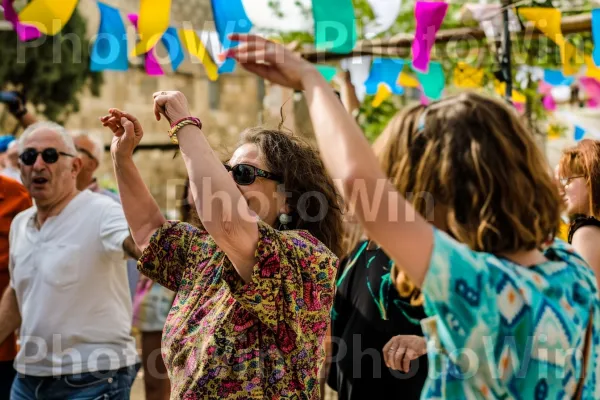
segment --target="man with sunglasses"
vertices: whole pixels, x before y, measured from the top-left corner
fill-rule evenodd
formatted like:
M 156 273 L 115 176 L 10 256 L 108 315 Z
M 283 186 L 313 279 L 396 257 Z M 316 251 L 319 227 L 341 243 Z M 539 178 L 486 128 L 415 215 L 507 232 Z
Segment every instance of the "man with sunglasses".
M 132 309 L 127 282 L 127 273 L 123 263 L 125 253 L 135 257 L 137 249 L 129 234 L 129 230 L 120 205 L 107 197 L 88 191 L 78 191 L 75 180 L 82 167 L 71 136 L 61 126 L 50 123 L 38 123 L 28 128 L 19 140 L 20 164 L 23 182 L 35 201 L 35 206 L 21 213 L 13 220 L 10 231 L 10 255 L 9 260 L 10 286 L 0 301 L 0 342 L 20 326 L 21 345 L 14 364 L 18 374 L 12 386 L 11 399 L 18 400 L 41 398 L 56 399 L 79 398 L 98 398 L 127 399 L 139 366 L 135 342 L 130 333 Z

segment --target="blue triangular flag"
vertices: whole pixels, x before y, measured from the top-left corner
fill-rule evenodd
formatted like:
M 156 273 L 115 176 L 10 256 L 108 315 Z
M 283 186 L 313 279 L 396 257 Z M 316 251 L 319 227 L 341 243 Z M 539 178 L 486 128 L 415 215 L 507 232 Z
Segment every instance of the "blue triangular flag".
M 549 84 L 553 86 L 565 86 L 563 85 L 570 86 L 574 81 L 575 77 L 566 77 L 561 70 L 545 69 L 544 72 L 544 81 Z
M 252 24 L 246 13 L 241 0 L 211 0 L 216 28 L 224 51 L 238 44 L 232 41 L 227 36 L 232 33 L 249 33 L 252 27 Z M 235 60 L 228 58 L 219 68 L 219 74 L 233 72 L 235 68 Z
M 118 9 L 112 7 L 98 1 L 98 5 L 100 12 L 100 21 L 98 33 L 91 54 L 90 71 L 97 71 L 112 70 L 121 71 L 127 71 L 129 66 L 127 50 L 127 39 L 126 30 Z
M 401 59 L 389 58 L 375 58 L 372 63 L 370 73 L 366 81 L 365 80 L 366 93 L 370 95 L 376 94 L 380 83 L 386 83 L 391 90 L 393 94 L 400 95 L 404 94 L 404 88 L 398 85 L 397 81 L 406 61 Z
M 574 140 L 579 141 L 584 138 L 585 132 L 585 131 L 582 127 L 578 126 L 575 126 Z
M 593 9 L 592 12 L 592 34 L 594 45 L 595 46 L 592 54 L 593 60 L 596 66 L 600 66 L 600 9 Z
M 162 43 L 166 48 L 169 54 L 171 61 L 173 71 L 176 71 L 184 60 L 184 54 L 182 46 L 177 30 L 173 27 L 169 27 L 161 39 Z

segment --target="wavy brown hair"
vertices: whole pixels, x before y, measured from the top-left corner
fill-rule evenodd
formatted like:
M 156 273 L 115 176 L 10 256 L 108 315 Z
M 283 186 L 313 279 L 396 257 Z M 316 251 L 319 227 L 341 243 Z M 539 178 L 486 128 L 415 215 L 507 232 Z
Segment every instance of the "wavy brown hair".
M 240 145 L 251 143 L 258 147 L 269 171 L 283 177 L 283 190 L 288 193 L 287 203 L 291 210 L 292 223 L 288 224 L 288 228 L 293 229 L 306 230 L 328 247 L 337 256 L 342 256 L 342 213 L 340 207 L 340 198 L 332 180 L 326 171 L 317 151 L 310 144 L 298 137 L 280 130 L 270 130 L 259 127 L 247 129 L 243 132 Z
M 581 141 L 575 146 L 564 150 L 559 165 L 559 177 L 564 178 L 579 175 L 585 177 L 589 195 L 589 209 L 592 216 L 600 220 L 600 141 L 587 139 Z
M 398 182 L 400 193 L 428 193 L 434 198 L 436 208 L 446 211 L 442 222 L 449 234 L 475 251 L 499 254 L 541 248 L 559 227 L 561 204 L 557 188 L 553 181 L 542 153 L 533 136 L 525 127 L 514 111 L 504 102 L 474 93 L 466 92 L 429 105 L 415 127 L 414 119 L 400 134 L 397 141 L 391 144 L 399 158 L 389 173 L 394 182 Z M 434 215 L 428 215 L 426 196 L 414 196 L 413 206 L 431 222 Z

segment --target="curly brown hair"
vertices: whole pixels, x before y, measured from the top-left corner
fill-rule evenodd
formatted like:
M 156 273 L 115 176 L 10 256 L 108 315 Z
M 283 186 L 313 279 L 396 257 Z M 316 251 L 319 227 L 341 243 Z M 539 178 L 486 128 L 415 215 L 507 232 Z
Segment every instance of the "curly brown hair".
M 247 129 L 242 133 L 240 145 L 251 143 L 258 147 L 269 171 L 281 175 L 284 187 L 282 189 L 288 193 L 287 202 L 291 210 L 292 223 L 287 224 L 288 228 L 308 231 L 325 245 L 335 254 L 340 256 L 342 252 L 342 213 L 340 207 L 340 198 L 333 181 L 327 173 L 318 153 L 310 144 L 298 137 L 280 130 L 272 130 L 259 127 Z
M 577 175 L 585 177 L 589 193 L 589 209 L 592 216 L 600 220 L 600 141 L 587 139 L 581 141 L 575 146 L 564 150 L 559 165 L 559 175 L 562 179 Z
M 430 193 L 437 205 L 442 205 L 447 211 L 444 222 L 449 234 L 475 251 L 497 254 L 541 248 L 559 227 L 561 203 L 557 188 L 553 181 L 542 153 L 533 136 L 525 127 L 514 111 L 501 101 L 475 93 L 465 92 L 430 105 L 424 109 L 419 107 L 408 110 L 406 114 L 419 113 L 419 121 L 415 124 L 415 118 L 401 131 L 396 141 L 390 144 L 390 153 L 400 156 L 387 173 L 397 183 L 400 193 Z M 431 221 L 433 215 L 427 215 L 427 198 L 416 195 L 412 203 L 416 210 Z

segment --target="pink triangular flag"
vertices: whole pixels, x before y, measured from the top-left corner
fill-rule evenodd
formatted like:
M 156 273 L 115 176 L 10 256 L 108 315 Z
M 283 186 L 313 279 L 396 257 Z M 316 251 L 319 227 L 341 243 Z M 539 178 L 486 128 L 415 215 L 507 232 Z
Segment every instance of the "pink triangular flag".
M 417 70 L 423 72 L 427 72 L 429 66 L 431 50 L 435 42 L 435 37 L 441 26 L 446 14 L 448 7 L 447 3 L 440 1 L 433 2 L 423 1 L 417 1 L 415 7 L 415 14 L 416 24 L 415 35 L 412 46 L 413 62 L 413 67 Z
M 514 106 L 518 113 L 524 113 L 525 109 L 525 104 L 523 103 L 514 103 Z
M 581 77 L 580 82 L 582 85 L 584 90 L 588 96 L 588 98 L 595 100 L 596 102 L 600 102 L 600 82 L 594 78 L 588 77 Z
M 430 100 L 426 97 L 424 93 L 421 93 L 420 99 L 421 105 L 426 106 L 430 103 Z
M 156 58 L 155 53 L 155 47 L 154 47 L 145 54 L 145 69 L 148 75 L 153 76 L 160 76 L 164 75 L 164 71 Z M 138 15 L 134 14 L 128 14 L 128 18 L 137 30 L 138 22 Z
M 598 100 L 592 98 L 588 100 L 587 105 L 590 108 L 598 108 L 598 107 L 600 104 Z
M 549 111 L 555 111 L 557 107 L 556 103 L 552 95 L 550 94 L 548 94 L 543 97 L 543 101 L 542 102 L 545 109 Z
M 20 41 L 24 42 L 37 39 L 41 37 L 41 33 L 36 27 L 29 25 L 24 24 L 20 22 L 18 15 L 14 9 L 13 4 L 13 0 L 2 0 L 2 6 L 4 10 L 4 18 L 12 24 L 15 30 Z
M 549 84 L 543 81 L 540 81 L 538 85 L 538 92 L 543 95 L 548 95 L 551 93 L 552 89 L 552 85 Z

